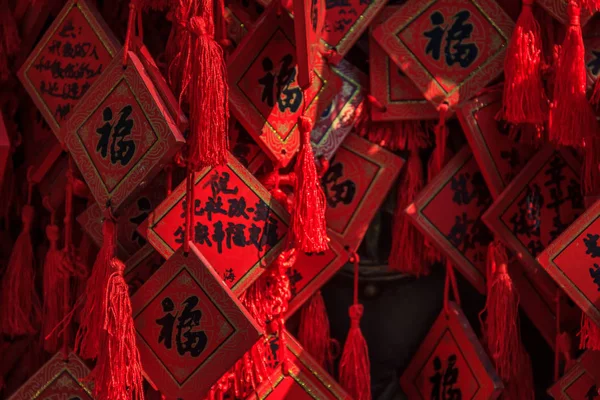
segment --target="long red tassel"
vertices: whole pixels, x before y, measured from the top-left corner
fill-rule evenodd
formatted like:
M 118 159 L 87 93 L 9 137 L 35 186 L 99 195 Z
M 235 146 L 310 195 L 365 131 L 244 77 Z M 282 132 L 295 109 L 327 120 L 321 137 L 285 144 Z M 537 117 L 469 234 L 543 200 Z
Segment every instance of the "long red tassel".
M 8 80 L 11 74 L 10 67 L 10 62 L 18 52 L 20 49 L 20 39 L 17 24 L 10 9 L 8 0 L 0 0 L 0 31 L 3 33 L 0 36 L 0 82 Z
M 296 249 L 305 252 L 319 252 L 327 250 L 329 239 L 327 233 L 325 220 L 326 200 L 315 165 L 314 156 L 310 142 L 310 135 L 312 123 L 308 117 L 302 116 L 299 119 L 299 127 L 302 138 L 302 146 L 297 158 L 295 169 L 296 178 L 294 196 L 294 203 L 292 219 L 292 235 Z
M 507 50 L 504 66 L 505 79 L 503 101 L 503 116 L 506 121 L 513 124 L 529 123 L 539 126 L 543 125 L 548 113 L 548 100 L 546 96 L 541 74 L 541 59 L 542 47 L 540 27 L 533 14 L 532 9 L 533 0 L 523 0 L 523 5 Z
M 363 305 L 359 304 L 358 299 L 359 259 L 357 254 L 353 254 L 351 260 L 354 264 L 354 301 L 349 310 L 351 325 L 347 336 L 339 366 L 339 381 L 343 388 L 356 400 L 371 400 L 371 387 L 370 364 L 367 344 L 360 329 L 360 321 L 364 310 Z
M 22 210 L 22 230 L 15 243 L 2 280 L 2 301 L 4 305 L 0 320 L 1 329 L 4 334 L 11 336 L 34 334 L 38 328 L 41 313 L 39 299 L 35 287 L 35 262 L 30 231 L 34 215 L 34 208 L 27 203 Z
M 111 273 L 111 261 L 115 253 L 116 228 L 111 216 L 106 216 L 103 225 L 103 243 L 92 268 L 91 276 L 89 278 L 86 285 L 84 305 L 81 310 L 81 317 L 80 326 L 76 336 L 76 348 L 78 352 L 83 358 L 90 359 L 96 358 L 99 354 L 101 342 L 102 327 L 105 319 L 104 313 L 106 309 L 105 298 L 105 292 L 108 279 Z
M 101 341 L 102 349 L 98 354 L 98 359 L 93 373 L 95 384 L 95 392 L 97 400 L 139 400 L 144 399 L 141 361 L 137 347 L 128 286 L 123 277 L 125 266 L 121 261 L 113 257 L 109 262 L 110 275 L 102 295 L 106 309 L 102 323 Z
M 580 22 L 580 8 L 575 2 L 571 1 L 568 6 L 570 23 L 557 61 L 553 100 L 549 117 L 549 137 L 551 141 L 560 145 L 580 147 L 584 146 L 586 138 L 596 133 L 597 123 L 592 109 L 586 97 L 586 73 L 584 57 L 584 47 Z
M 58 227 L 52 222 L 46 228 L 46 234 L 49 241 L 50 245 L 45 257 L 43 272 L 44 276 L 43 285 L 43 295 L 42 332 L 45 339 L 43 345 L 45 350 L 50 353 L 54 353 L 58 350 L 60 345 L 58 335 L 50 334 L 64 317 L 64 282 L 65 278 L 62 265 L 63 261 L 62 251 L 58 249 L 58 242 L 60 235 Z
M 579 333 L 580 341 L 580 349 L 600 350 L 600 328 L 584 313 L 582 314 L 581 329 Z
M 308 303 L 304 305 L 301 311 L 301 316 L 298 334 L 298 341 L 302 344 L 304 349 L 326 370 L 331 370 L 333 359 L 331 349 L 330 324 L 321 291 L 320 290 L 312 295 Z

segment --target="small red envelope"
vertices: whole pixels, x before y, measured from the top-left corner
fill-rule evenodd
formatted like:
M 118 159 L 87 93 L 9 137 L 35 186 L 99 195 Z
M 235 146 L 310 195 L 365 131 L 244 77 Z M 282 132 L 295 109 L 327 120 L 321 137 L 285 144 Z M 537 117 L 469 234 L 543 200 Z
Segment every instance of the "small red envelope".
M 405 211 L 420 231 L 449 258 L 466 279 L 481 293 L 485 293 L 486 260 L 487 246 L 494 238 L 480 218 L 491 203 L 492 199 L 477 163 L 469 147 L 465 146 L 431 181 L 417 196 L 414 201 Z
M 125 262 L 126 267 L 124 273 L 124 278 L 129 287 L 129 292 L 131 296 L 137 291 L 164 262 L 163 257 L 153 249 L 151 245 L 147 244 L 139 250 Z
M 92 387 L 84 380 L 90 373 L 89 369 L 75 353 L 70 352 L 66 361 L 62 352 L 55 355 L 8 399 L 13 400 L 28 400 L 37 399 L 41 400 L 58 399 L 66 399 L 93 400 L 92 391 Z
M 245 128 L 270 158 L 281 163 L 282 167 L 286 167 L 300 148 L 300 134 L 298 126 L 298 117 L 305 115 L 316 121 L 321 112 L 330 102 L 336 90 L 341 84 L 336 76 L 321 57 L 315 57 L 312 84 L 303 91 L 298 82 L 298 61 L 296 57 L 297 46 L 294 38 L 293 21 L 286 12 L 279 12 L 277 5 L 273 4 L 257 22 L 255 27 L 228 60 L 230 99 L 232 114 Z
M 509 137 L 508 127 L 501 121 L 496 120 L 497 115 L 502 109 L 502 92 L 498 90 L 477 97 L 465 103 L 457 112 L 460 123 L 493 198 L 497 198 L 504 189 L 524 166 L 534 153 L 533 147 L 517 143 Z
M 494 369 L 491 362 L 477 338 L 464 314 L 456 304 L 450 302 L 448 314 L 444 309 L 433 325 L 400 379 L 401 386 L 409 399 L 428 399 L 446 393 L 455 399 L 492 400 L 498 398 L 503 388 L 503 384 Z
M 136 192 L 150 182 L 172 157 L 184 143 L 184 139 L 156 87 L 136 54 L 129 50 L 126 68 L 123 68 L 121 52 L 106 69 L 101 79 L 88 91 L 63 128 L 63 135 L 65 142 L 97 203 L 103 208 L 110 205 L 114 212 Z
M 374 29 L 388 19 L 401 6 L 393 5 L 385 8 L 374 20 L 370 27 L 369 42 L 370 92 L 383 106 L 384 110 L 374 107 L 371 112 L 373 120 L 379 121 L 398 120 L 412 120 L 435 119 L 439 118 L 439 113 L 433 105 L 425 98 L 423 94 L 392 60 L 374 38 L 372 33 Z
M 258 387 L 256 394 L 249 395 L 248 400 L 351 400 L 351 398 L 339 385 L 301 346 L 286 330 L 287 354 L 289 369 L 284 372 L 283 367 L 276 358 L 280 344 L 279 338 L 272 339 L 270 346 L 275 370 L 271 377 Z
M 538 280 L 549 280 L 549 278 L 541 269 L 535 258 L 555 239 L 583 212 L 584 204 L 580 186 L 580 162 L 567 150 L 555 150 L 550 146 L 546 146 L 535 155 L 493 203 L 483 217 L 485 223 L 515 254 L 532 278 Z M 549 283 L 544 287 L 552 287 Z
M 278 255 L 282 248 L 288 227 L 288 214 L 278 202 L 272 199 L 267 190 L 230 154 L 227 165 L 205 169 L 195 174 L 193 229 L 191 239 L 199 250 L 236 295 L 242 293 Z M 148 241 L 166 260 L 182 245 L 185 236 L 186 192 L 185 180 L 152 212 L 139 229 L 145 233 Z
M 19 71 L 19 78 L 51 128 L 62 143 L 64 134 L 60 132 L 75 107 L 91 86 L 108 67 L 120 46 L 112 32 L 89 0 L 69 0 L 34 49 Z
M 191 242 L 189 253 L 185 253 L 183 247 L 171 256 L 134 295 L 131 300 L 137 341 L 145 377 L 168 398 L 203 398 L 212 386 L 261 336 L 260 329 L 241 304 L 222 281 L 220 276 Z
M 573 365 L 553 386 L 548 389 L 548 394 L 552 396 L 555 400 L 592 400 L 599 397 L 597 386 L 598 384 L 598 367 L 600 364 L 600 353 L 593 351 L 586 351 Z
M 494 0 L 409 0 L 383 23 L 373 30 L 373 36 L 392 59 L 416 85 L 427 99 L 437 106 L 444 102 L 448 103 L 451 108 L 475 95 L 488 83 L 499 75 L 503 69 L 505 53 L 514 25 L 512 20 Z
M 600 202 L 597 202 L 569 226 L 564 231 L 556 240 L 552 241 L 538 257 L 538 261 L 550 275 L 565 291 L 568 295 L 596 324 L 600 325 L 600 271 L 600 247 L 598 241 L 600 237 Z
M 333 100 L 320 116 L 311 133 L 311 142 L 315 157 L 324 157 L 329 160 L 335 153 L 346 137 L 351 131 L 354 125 L 364 111 L 364 96 L 363 92 L 367 84 L 367 79 L 361 71 L 345 60 L 341 60 L 335 67 L 332 67 L 333 72 L 340 77 L 342 84 L 340 91 L 336 94 Z
M 387 193 L 394 183 L 404 163 L 404 160 L 385 149 L 353 134 L 348 136 L 331 160 L 328 169 L 322 177 L 321 181 L 327 201 L 326 218 L 328 229 L 337 236 L 341 244 L 351 250 L 358 249 L 372 219 L 383 202 Z

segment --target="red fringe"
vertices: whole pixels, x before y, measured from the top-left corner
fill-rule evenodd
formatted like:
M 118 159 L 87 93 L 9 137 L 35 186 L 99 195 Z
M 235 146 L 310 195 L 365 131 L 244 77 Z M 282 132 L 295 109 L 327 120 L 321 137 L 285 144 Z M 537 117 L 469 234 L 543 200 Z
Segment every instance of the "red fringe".
M 356 400 L 371 400 L 370 365 L 368 348 L 360 328 L 360 320 L 363 314 L 363 306 L 359 304 L 355 304 L 350 307 L 351 326 L 345 343 L 341 360 L 339 366 L 340 370 L 339 375 L 339 381 L 342 387 Z
M 95 384 L 95 394 L 97 400 L 140 400 L 144 398 L 141 361 L 137 347 L 128 286 L 123 277 L 125 266 L 119 259 L 112 258 L 110 262 L 111 273 L 103 295 L 105 307 L 101 337 L 102 350 L 98 354 L 98 359 L 93 372 Z
M 43 284 L 43 289 L 42 338 L 46 338 L 43 344 L 44 349 L 50 353 L 54 353 L 58 351 L 60 344 L 57 334 L 49 335 L 62 320 L 64 316 L 65 293 L 64 288 L 65 275 L 63 271 L 63 254 L 58 248 L 57 243 L 59 239 L 59 228 L 55 225 L 47 225 L 46 232 L 50 245 L 46 255 L 43 270 L 44 277 Z
M 514 377 L 513 377 L 507 382 L 501 398 L 504 400 L 535 400 L 535 393 L 533 381 L 533 375 L 531 361 L 530 357 L 521 344 L 521 348 L 518 352 L 519 356 L 518 364 L 516 366 L 517 371 Z
M 582 315 L 581 329 L 579 333 L 580 339 L 580 349 L 600 350 L 600 329 L 584 312 Z
M 580 8 L 572 1 L 568 7 L 570 22 L 559 56 L 556 68 L 553 101 L 549 117 L 549 140 L 560 145 L 580 147 L 584 146 L 585 139 L 597 133 L 597 123 L 592 109 L 586 97 L 586 73 L 584 57 L 584 47 L 581 29 L 579 22 Z
M 35 287 L 35 262 L 30 231 L 34 215 L 34 208 L 29 205 L 24 205 L 22 211 L 22 219 L 23 225 L 22 230 L 13 247 L 2 281 L 2 302 L 4 306 L 0 318 L 0 328 L 3 333 L 10 336 L 33 334 L 37 332 L 41 312 L 39 299 Z
M 312 124 L 309 118 L 302 116 L 299 120 L 299 127 L 302 137 L 302 146 L 296 162 L 295 169 L 296 174 L 294 203 L 291 229 L 295 247 L 299 250 L 305 252 L 319 252 L 327 250 L 329 240 L 325 220 L 326 200 L 316 168 L 314 156 L 310 142 L 310 135 Z
M 507 51 L 504 66 L 504 73 L 505 77 L 503 103 L 503 118 L 513 124 L 519 124 L 528 123 L 541 126 L 546 119 L 548 111 L 548 100 L 546 96 L 541 74 L 541 57 L 542 47 L 540 27 L 533 14 L 532 9 L 533 0 L 524 0 L 522 9 L 513 32 Z
M 305 349 L 325 370 L 330 371 L 332 366 L 333 360 L 331 349 L 330 324 L 322 295 L 319 289 L 311 298 L 308 303 L 303 306 L 301 313 L 301 317 L 298 334 L 298 339 Z

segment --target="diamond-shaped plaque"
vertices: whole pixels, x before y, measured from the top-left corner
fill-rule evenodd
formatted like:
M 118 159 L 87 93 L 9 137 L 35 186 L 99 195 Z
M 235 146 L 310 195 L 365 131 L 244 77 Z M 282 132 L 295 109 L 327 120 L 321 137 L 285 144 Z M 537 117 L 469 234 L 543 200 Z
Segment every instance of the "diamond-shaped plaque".
M 481 219 L 482 215 L 493 201 L 479 167 L 469 147 L 465 146 L 417 196 L 414 201 L 405 211 L 424 235 L 446 255 L 469 282 L 482 293 L 486 292 L 485 282 L 487 245 L 492 241 L 493 237 Z
M 266 155 L 254 140 L 237 120 L 231 120 L 229 128 L 230 151 L 240 163 L 252 173 L 255 174 L 267 159 Z
M 331 160 L 329 168 L 321 178 L 322 185 L 327 199 L 326 219 L 329 230 L 338 236 L 340 243 L 355 251 L 360 244 L 372 219 L 384 200 L 385 196 L 390 189 L 404 164 L 404 160 L 383 148 L 353 134 L 348 136 Z
M 493 203 L 483 217 L 486 224 L 516 255 L 528 272 L 537 280 L 546 280 L 550 278 L 545 274 L 539 273 L 541 269 L 535 258 L 554 240 L 583 212 L 584 206 L 580 185 L 580 162 L 567 150 L 555 150 L 550 146 L 546 146 L 535 155 Z
M 557 239 L 550 243 L 544 251 L 538 257 L 539 262 L 550 275 L 565 291 L 569 296 L 596 324 L 600 325 L 600 271 L 600 255 L 600 245 L 598 241 L 600 237 L 600 202 L 597 202 L 567 228 Z
M 89 90 L 73 112 L 63 128 L 65 142 L 97 202 L 104 208 L 110 200 L 114 212 L 136 191 L 151 181 L 185 141 L 169 111 L 136 54 L 130 51 L 128 55 L 126 69 L 122 64 L 121 52 L 105 70 L 102 78 Z
M 374 28 L 380 25 L 398 10 L 399 6 L 386 6 L 374 20 L 370 27 L 369 44 L 370 86 L 371 93 L 384 107 L 384 111 L 373 106 L 372 113 L 372 118 L 378 121 L 416 119 L 435 119 L 439 118 L 439 113 L 423 95 L 423 94 L 415 85 L 390 58 L 373 37 L 372 33 Z
M 58 352 L 8 399 L 13 400 L 35 400 L 66 399 L 93 400 L 92 389 L 83 379 L 89 375 L 90 371 L 80 358 L 74 353 L 69 353 L 67 359 L 63 358 L 65 354 Z
M 151 212 L 166 198 L 167 190 L 167 178 L 165 173 L 161 173 L 148 185 L 140 192 L 131 198 L 127 204 L 122 206 L 122 209 L 117 217 L 117 239 L 116 243 L 117 255 L 120 259 L 125 260 L 131 257 L 147 243 L 146 239 L 142 235 L 137 229 L 146 219 Z M 77 220 L 84 230 L 94 241 L 99 247 L 102 246 L 103 239 L 102 226 L 105 215 L 103 209 L 97 204 L 93 204 L 77 217 Z
M 465 103 L 457 112 L 459 120 L 492 196 L 496 199 L 504 189 L 524 166 L 534 153 L 534 149 L 530 146 L 521 144 L 510 138 L 508 128 L 503 121 L 499 121 L 495 118 L 502 109 L 502 92 L 498 90 L 477 97 Z
M 132 306 L 138 346 L 145 375 L 168 398 L 202 398 L 210 388 L 261 336 L 260 329 L 247 313 L 243 306 L 225 285 L 220 276 L 191 242 L 190 251 L 186 254 L 183 247 L 171 256 L 132 297 Z
M 585 56 L 584 58 L 586 66 L 587 76 L 587 86 L 590 91 L 592 89 L 596 81 L 600 75 L 600 36 L 595 36 L 593 37 L 589 37 L 584 39 L 585 51 Z
M 287 355 L 290 367 L 284 372 L 283 367 L 277 359 L 279 347 L 279 338 L 272 339 L 269 345 L 271 352 L 271 359 L 273 359 L 274 373 L 261 385 L 257 389 L 256 393 L 249 396 L 246 400 L 282 400 L 286 399 L 301 400 L 351 400 L 351 398 L 339 385 L 301 346 L 289 333 L 285 331 L 287 347 Z
M 598 389 L 598 365 L 600 365 L 600 353 L 596 351 L 586 351 L 565 373 L 553 386 L 548 389 L 548 394 L 552 396 L 555 400 L 584 400 L 599 398 Z
M 126 267 L 124 273 L 124 278 L 129 287 L 130 296 L 132 295 L 137 291 L 164 262 L 163 258 L 151 245 L 146 244 L 125 262 Z
M 322 156 L 329 160 L 332 157 L 347 136 L 362 113 L 364 107 L 363 102 L 364 98 L 363 91 L 367 84 L 367 79 L 361 71 L 345 60 L 341 60 L 336 66 L 332 68 L 335 74 L 339 76 L 342 82 L 341 90 L 337 93 L 329 106 L 325 108 L 311 132 L 311 142 L 315 156 L 318 157 Z
M 436 106 L 446 101 L 452 107 L 472 97 L 488 83 L 502 72 L 505 52 L 514 24 L 511 19 L 494 0 L 409 0 L 382 24 L 373 30 L 373 36 L 392 59 L 413 81 L 427 99 Z
M 192 219 L 193 231 L 190 236 L 198 249 L 232 290 L 236 294 L 242 293 L 263 271 L 277 256 L 283 246 L 288 227 L 288 214 L 280 204 L 273 200 L 265 188 L 230 154 L 227 165 L 205 169 L 195 174 L 194 181 L 194 215 Z M 184 181 L 152 212 L 140 229 L 147 232 L 148 242 L 167 259 L 182 245 L 185 234 L 186 194 L 186 182 Z
M 464 314 L 456 304 L 450 302 L 448 313 L 443 310 L 428 333 L 400 380 L 401 386 L 409 399 L 424 399 L 433 397 L 434 392 L 440 396 L 444 393 L 462 393 L 458 398 L 480 400 L 496 399 L 503 388 L 502 383 Z M 453 378 L 445 380 L 449 375 Z
M 48 123 L 62 143 L 64 134 L 60 132 L 68 118 L 79 101 L 97 79 L 108 67 L 120 45 L 98 12 L 88 0 L 69 0 L 44 35 L 19 71 L 19 78 Z
M 293 26 L 293 21 L 286 12 L 278 13 L 277 6 L 272 4 L 243 43 L 228 60 L 228 67 L 230 87 L 230 99 L 233 115 L 246 129 L 263 149 L 269 157 L 280 162 L 282 167 L 286 167 L 300 147 L 300 134 L 298 126 L 298 119 L 303 113 L 315 121 L 334 95 L 340 81 L 320 56 L 315 58 L 315 65 L 311 84 L 303 90 L 298 83 L 298 71 Z
M 288 304 L 287 317 L 291 316 L 297 310 L 339 270 L 349 260 L 348 251 L 331 235 L 328 250 L 321 253 L 299 253 L 294 264 L 286 271 L 290 284 L 291 297 Z
M 543 8 L 553 17 L 564 25 L 569 25 L 569 18 L 567 9 L 568 9 L 569 0 L 536 0 L 536 4 L 537 4 Z M 584 8 L 581 8 L 580 24 L 583 26 L 588 22 L 591 17 L 590 13 Z

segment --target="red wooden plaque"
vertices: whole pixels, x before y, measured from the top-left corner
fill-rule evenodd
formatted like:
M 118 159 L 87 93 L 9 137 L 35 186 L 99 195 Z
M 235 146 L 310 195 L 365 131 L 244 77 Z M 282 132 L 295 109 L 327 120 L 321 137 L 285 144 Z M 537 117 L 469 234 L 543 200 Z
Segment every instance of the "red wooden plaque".
M 252 28 L 255 23 L 264 12 L 264 6 L 266 4 L 259 1 L 251 0 L 228 0 L 226 3 L 228 8 L 231 12 L 234 19 L 226 21 L 229 24 L 234 24 L 239 23 L 245 32 L 240 39 L 242 39 L 248 31 Z M 241 40 L 235 43 L 240 44 Z
M 569 296 L 596 324 L 600 325 L 600 271 L 600 251 L 598 241 L 600 230 L 600 202 L 596 202 L 593 206 L 574 222 L 538 256 L 538 260 L 550 275 L 565 291 Z
M 495 78 L 502 72 L 505 52 L 514 24 L 511 19 L 494 0 L 409 0 L 382 24 L 373 30 L 373 36 L 392 59 L 413 81 L 427 99 L 437 106 L 446 101 L 452 107 L 474 96 L 489 82 Z
M 4 122 L 3 117 L 0 111 L 0 189 L 2 185 L 5 172 L 10 156 L 11 148 L 10 144 L 10 140 Z
M 361 0 L 331 0 L 326 2 L 325 23 L 321 37 L 324 44 L 329 48 L 335 50 L 335 55 L 331 60 L 336 62 L 343 58 L 366 30 L 369 25 L 386 4 L 385 0 L 373 0 L 369 1 Z
M 286 12 L 278 13 L 277 5 L 272 5 L 259 20 L 242 45 L 228 58 L 228 65 L 230 88 L 230 99 L 233 115 L 254 138 L 270 158 L 280 162 L 282 167 L 286 167 L 300 147 L 300 134 L 298 128 L 298 119 L 303 113 L 315 121 L 322 110 L 328 104 L 335 93 L 339 80 L 320 56 L 315 58 L 315 66 L 311 85 L 304 90 L 298 85 L 296 50 L 292 20 Z
M 536 154 L 506 188 L 483 216 L 484 221 L 491 230 L 512 249 L 528 272 L 535 280 L 550 280 L 546 274 L 540 273 L 541 269 L 535 258 L 555 239 L 583 212 L 584 206 L 580 186 L 580 164 L 571 153 L 566 150 L 557 151 L 550 146 L 546 146 Z M 546 283 L 543 287 L 552 287 Z
M 68 356 L 68 360 L 66 362 L 62 353 L 57 353 L 39 370 L 8 399 L 11 400 L 43 400 L 66 399 L 93 400 L 92 388 L 82 380 L 87 377 L 90 372 L 88 368 L 76 354 L 71 352 Z
M 535 3 L 542 7 L 552 16 L 564 25 L 569 25 L 568 8 L 569 0 L 536 0 Z M 591 17 L 590 13 L 586 9 L 582 8 L 581 11 L 580 23 L 582 27 L 588 22 Z
M 130 296 L 132 295 L 137 291 L 164 262 L 163 257 L 153 249 L 151 245 L 147 244 L 139 250 L 125 262 L 126 268 L 124 272 L 124 277 L 129 287 Z
M 148 216 L 166 197 L 166 174 L 161 173 L 146 187 L 140 192 L 131 198 L 131 201 L 124 205 L 117 218 L 117 255 L 120 259 L 125 260 L 132 256 L 146 244 L 146 240 L 137 229 L 144 222 Z M 99 247 L 102 246 L 103 239 L 102 226 L 104 218 L 104 210 L 97 204 L 93 204 L 77 217 L 77 220 L 84 230 L 94 241 Z
M 597 386 L 598 385 L 597 376 L 600 363 L 600 356 L 598 352 L 590 351 L 586 351 L 573 365 L 553 386 L 548 389 L 548 394 L 552 396 L 555 400 L 592 400 L 599 397 Z
M 329 160 L 337 150 L 351 130 L 363 111 L 363 102 L 364 98 L 363 91 L 367 84 L 367 79 L 361 71 L 345 60 L 341 60 L 336 67 L 332 67 L 335 74 L 339 76 L 342 82 L 341 90 L 336 94 L 333 100 L 320 116 L 311 133 L 311 142 L 315 156 L 318 157 L 322 156 Z
M 109 201 L 115 211 L 136 191 L 145 186 L 164 167 L 164 163 L 171 158 L 183 143 L 184 139 L 157 90 L 135 53 L 129 51 L 126 69 L 122 66 L 121 52 L 105 70 L 102 78 L 87 93 L 72 113 L 70 118 L 63 128 L 65 142 L 97 202 L 104 208 Z
M 444 394 L 454 393 L 454 398 L 478 400 L 492 400 L 498 398 L 503 386 L 482 346 L 479 342 L 467 319 L 458 306 L 451 302 L 448 314 L 443 310 L 426 336 L 409 365 L 400 379 L 401 386 L 409 399 L 444 398 Z
M 252 173 L 255 174 L 267 159 L 266 155 L 254 140 L 239 122 L 232 119 L 229 125 L 229 131 L 230 151 L 240 163 Z
M 79 101 L 111 62 L 120 45 L 91 2 L 87 0 L 69 0 L 37 45 L 18 73 L 19 78 L 46 120 L 61 142 L 64 134 L 59 132 Z
M 233 47 L 235 48 L 242 42 L 243 38 L 247 35 L 248 31 L 247 27 L 242 20 L 236 9 L 230 6 L 225 8 L 225 18 L 227 22 L 227 37 L 231 42 Z
M 290 284 L 291 297 L 288 304 L 287 319 L 291 316 L 318 290 L 349 260 L 348 252 L 331 234 L 329 245 L 329 249 L 321 253 L 300 253 L 297 257 L 296 261 L 287 271 Z
M 497 121 L 496 117 L 502 106 L 502 91 L 494 91 L 475 98 L 465 103 L 457 112 L 460 123 L 493 198 L 497 198 L 504 189 L 533 155 L 534 151 L 532 147 L 520 144 L 509 138 L 509 132 L 502 121 Z
M 329 168 L 322 177 L 322 184 L 327 200 L 326 220 L 329 230 L 337 236 L 341 244 L 352 250 L 356 250 L 360 244 L 372 219 L 384 200 L 387 193 L 394 183 L 404 163 L 404 160 L 381 147 L 354 134 L 348 136 L 331 160 Z
M 312 79 L 312 71 L 315 67 L 315 59 L 319 51 L 320 39 L 323 28 L 325 17 L 325 0 L 293 0 L 294 24 L 294 29 L 297 46 L 298 70 L 298 75 L 297 79 L 300 87 L 305 88 L 310 86 Z
M 138 346 L 145 375 L 167 398 L 196 399 L 205 396 L 210 388 L 261 336 L 260 329 L 247 313 L 244 307 L 222 281 L 221 277 L 191 242 L 190 251 L 186 254 L 183 247 L 171 256 L 132 297 L 132 306 Z
M 374 106 L 371 112 L 374 120 L 383 121 L 390 120 L 435 119 L 439 118 L 439 113 L 423 95 L 423 94 L 392 60 L 376 41 L 372 34 L 374 28 L 380 25 L 400 8 L 395 5 L 386 7 L 374 20 L 370 28 L 369 42 L 370 86 L 371 94 L 386 108 L 382 111 Z
M 477 163 L 469 147 L 465 146 L 419 194 L 415 200 L 405 211 L 413 220 L 415 224 L 453 263 L 470 283 L 482 293 L 486 291 L 485 282 L 487 245 L 492 241 L 493 237 L 481 220 L 481 216 L 491 203 L 492 199 Z
M 342 400 L 348 400 L 352 399 L 339 385 L 301 346 L 289 333 L 285 332 L 287 345 L 287 355 L 290 367 L 284 374 L 280 363 L 276 359 L 279 346 L 279 338 L 273 338 L 270 343 L 271 357 L 274 361 L 274 366 L 278 366 L 270 378 L 257 388 L 257 393 L 249 396 L 247 400 Z
M 263 267 L 269 265 L 277 256 L 283 246 L 288 227 L 288 214 L 280 204 L 276 202 L 254 176 L 241 165 L 231 154 L 227 165 L 213 168 L 207 168 L 195 175 L 193 230 L 191 237 L 198 249 L 214 267 L 218 273 L 236 295 L 242 293 L 263 271 Z M 150 215 L 140 229 L 147 231 L 147 240 L 164 257 L 168 259 L 183 243 L 185 232 L 185 216 L 186 182 L 182 182 Z
M 588 90 L 592 89 L 596 81 L 600 75 L 600 37 L 596 36 L 592 37 L 584 38 L 585 50 L 585 59 L 587 74 L 587 84 Z

